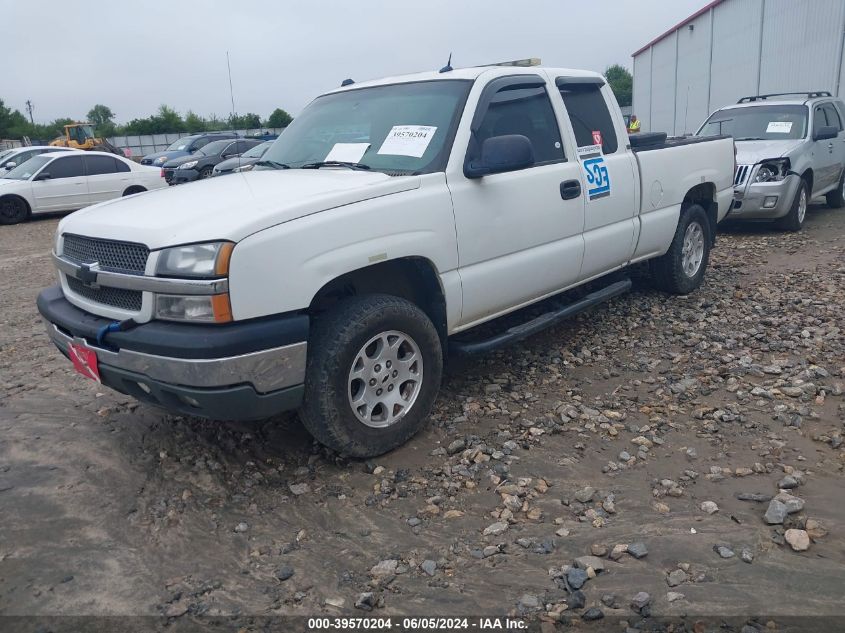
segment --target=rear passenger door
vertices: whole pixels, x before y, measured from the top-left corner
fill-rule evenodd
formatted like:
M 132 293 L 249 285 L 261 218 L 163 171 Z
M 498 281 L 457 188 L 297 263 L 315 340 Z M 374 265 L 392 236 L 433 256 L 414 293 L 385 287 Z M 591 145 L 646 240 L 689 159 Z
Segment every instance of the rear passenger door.
M 585 280 L 602 274 L 627 263 L 635 248 L 639 193 L 635 160 L 628 148 L 627 132 L 617 124 L 608 107 L 606 98 L 613 98 L 610 89 L 600 77 L 557 77 L 555 82 L 562 98 L 577 148 L 576 160 L 580 167 L 580 175 L 585 196 L 584 257 L 579 279 Z
M 121 196 L 123 192 L 128 186 L 129 171 L 118 171 L 118 161 L 111 156 L 97 155 L 85 155 L 83 159 L 85 163 L 88 182 L 88 189 L 92 204 L 110 200 Z
M 460 325 L 466 327 L 557 291 L 577 281 L 583 250 L 582 236 L 584 204 L 580 192 L 563 188 L 565 182 L 578 188 L 579 166 L 565 151 L 546 80 L 536 75 L 516 75 L 494 78 L 483 88 L 471 125 L 470 137 L 466 154 L 456 170 L 451 165 L 447 178 L 453 201 L 458 244 L 459 270 L 463 294 L 463 306 Z M 485 175 L 480 178 L 466 178 L 462 165 L 479 158 L 482 142 L 491 137 L 514 134 L 526 136 L 533 146 L 535 163 L 520 170 Z
M 50 178 L 32 181 L 32 190 L 36 205 L 35 211 L 54 211 L 75 210 L 86 206 L 90 203 L 82 156 L 76 155 L 59 157 L 46 164 L 35 178 L 49 174 Z

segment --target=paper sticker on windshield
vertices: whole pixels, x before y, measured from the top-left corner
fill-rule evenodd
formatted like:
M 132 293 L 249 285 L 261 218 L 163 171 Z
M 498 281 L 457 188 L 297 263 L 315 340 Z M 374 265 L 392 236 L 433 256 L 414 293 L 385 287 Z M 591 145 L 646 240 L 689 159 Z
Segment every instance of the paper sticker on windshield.
M 793 123 L 791 122 L 777 121 L 773 121 L 768 123 L 768 125 L 766 129 L 766 133 L 779 133 L 786 134 L 790 133 Z
M 336 143 L 326 157 L 324 161 L 334 161 L 358 163 L 371 144 L 367 143 Z
M 378 151 L 378 155 L 394 155 L 414 157 L 418 158 L 422 157 L 434 136 L 438 127 L 431 126 L 409 125 L 401 125 L 393 126 Z

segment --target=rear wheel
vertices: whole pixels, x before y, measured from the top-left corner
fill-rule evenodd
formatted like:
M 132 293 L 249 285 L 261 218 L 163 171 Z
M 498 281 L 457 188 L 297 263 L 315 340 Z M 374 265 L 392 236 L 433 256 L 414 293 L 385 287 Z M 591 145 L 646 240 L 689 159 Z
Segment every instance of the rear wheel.
M 143 187 L 139 186 L 133 186 L 126 189 L 123 194 L 124 197 L 138 193 L 144 192 L 147 190 Z
M 788 214 L 776 222 L 776 226 L 780 229 L 795 232 L 801 231 L 806 215 L 809 199 L 809 188 L 807 182 L 802 180 L 794 199 L 792 205 Z
M 845 166 L 843 166 L 843 170 L 838 184 L 838 188 L 826 194 L 826 202 L 829 207 L 834 208 L 842 208 L 845 204 Z
M 679 220 L 675 235 L 667 253 L 651 261 L 651 271 L 655 284 L 661 289 L 674 294 L 687 294 L 700 287 L 707 267 L 712 240 L 710 223 L 704 209 L 699 205 L 695 204 L 684 210 Z
M 0 224 L 7 225 L 16 224 L 24 221 L 28 219 L 30 215 L 30 209 L 25 200 L 15 196 L 7 196 L 0 199 Z
M 436 398 L 442 376 L 442 352 L 439 336 L 427 315 L 409 301 L 388 295 L 369 295 L 345 300 L 315 321 L 309 344 L 304 401 L 299 413 L 304 425 L 318 441 L 341 453 L 360 458 L 376 456 L 402 445 L 422 428 Z

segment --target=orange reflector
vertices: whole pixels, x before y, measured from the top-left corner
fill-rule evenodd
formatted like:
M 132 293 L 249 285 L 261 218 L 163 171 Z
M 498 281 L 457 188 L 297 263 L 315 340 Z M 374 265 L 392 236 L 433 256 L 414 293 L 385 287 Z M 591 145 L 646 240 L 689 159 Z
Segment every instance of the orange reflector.
M 231 256 L 234 247 L 233 243 L 227 242 L 222 244 L 218 252 L 217 259 L 215 266 L 215 275 L 228 275 Z
M 224 294 L 213 295 L 211 298 L 214 317 L 215 322 L 219 323 L 223 323 L 232 321 L 232 316 L 230 302 L 228 293 L 222 293 Z

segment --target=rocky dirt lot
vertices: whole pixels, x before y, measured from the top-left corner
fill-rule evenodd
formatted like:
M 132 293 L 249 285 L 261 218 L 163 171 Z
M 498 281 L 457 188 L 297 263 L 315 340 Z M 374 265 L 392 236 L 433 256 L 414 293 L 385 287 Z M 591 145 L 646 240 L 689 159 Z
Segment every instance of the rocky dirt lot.
M 48 257 L 56 219 L 44 219 L 0 230 L 0 615 L 157 615 L 180 623 L 200 616 L 349 615 L 525 615 L 542 631 L 570 627 L 648 630 L 652 623 L 671 618 L 662 630 L 839 630 L 845 622 L 845 398 L 845 213 L 817 205 L 800 235 L 779 233 L 766 226 L 744 225 L 723 230 L 703 289 L 684 299 L 658 293 L 640 279 L 632 293 L 509 349 L 469 363 L 452 362 L 429 427 L 405 447 L 368 463 L 346 460 L 313 444 L 293 415 L 254 424 L 208 422 L 163 412 L 85 381 L 48 342 L 33 303 L 38 290 L 55 280 Z

